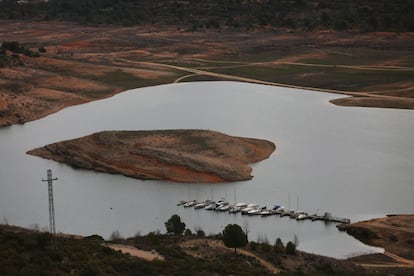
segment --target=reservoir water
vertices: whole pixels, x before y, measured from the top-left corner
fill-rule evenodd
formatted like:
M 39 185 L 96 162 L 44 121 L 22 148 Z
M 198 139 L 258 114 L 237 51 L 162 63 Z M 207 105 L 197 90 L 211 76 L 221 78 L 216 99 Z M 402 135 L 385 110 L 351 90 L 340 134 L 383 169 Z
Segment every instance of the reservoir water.
M 275 216 L 263 218 L 224 214 L 175 206 L 180 199 L 226 198 L 230 201 L 254 202 L 263 205 L 281 204 L 308 211 L 322 213 L 326 211 L 338 216 L 349 218 L 353 221 L 383 216 L 392 213 L 414 213 L 414 111 L 369 108 L 337 107 L 328 102 L 339 95 L 235 82 L 199 82 L 158 86 L 131 90 L 107 99 L 68 108 L 37 121 L 0 129 L 0 222 L 27 227 L 38 225 L 42 228 L 48 227 L 48 208 L 47 185 L 40 180 L 46 177 L 46 170 L 50 168 L 59 180 L 54 183 L 55 210 L 57 231 L 83 235 L 98 234 L 107 238 L 116 230 L 126 237 L 158 230 L 165 232 L 164 222 L 174 214 L 179 214 L 190 230 L 201 228 L 207 233 L 219 233 L 228 223 L 236 223 L 248 230 L 249 240 L 268 240 L 271 244 L 280 236 L 285 243 L 297 237 L 301 250 L 341 258 L 375 250 L 338 231 L 334 225 L 308 221 L 300 222 Z M 180 128 L 210 129 L 232 135 L 268 139 L 277 145 L 276 152 L 268 159 L 253 165 L 254 178 L 250 181 L 220 184 L 185 184 L 138 180 L 121 176 L 74 169 L 68 166 L 24 154 L 28 150 L 51 143 L 82 136 L 104 130 L 142 130 Z

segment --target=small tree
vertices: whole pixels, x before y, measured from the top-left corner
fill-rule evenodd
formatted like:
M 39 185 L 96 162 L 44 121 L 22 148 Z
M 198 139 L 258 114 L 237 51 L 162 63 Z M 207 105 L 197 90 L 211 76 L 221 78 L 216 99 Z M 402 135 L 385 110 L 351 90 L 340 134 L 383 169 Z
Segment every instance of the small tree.
M 187 228 L 184 233 L 185 236 L 192 236 L 193 234 L 191 230 Z
M 248 243 L 247 236 L 239 225 L 235 224 L 228 224 L 223 231 L 223 241 L 225 245 L 226 246 L 230 248 L 234 248 L 235 255 L 237 253 L 236 249 L 239 247 L 243 247 L 244 246 Z
M 176 214 L 175 214 L 171 216 L 171 217 L 165 224 L 167 231 L 167 233 L 173 233 L 176 235 L 182 235 L 185 229 L 185 223 L 181 221 L 181 218 Z
M 281 239 L 279 238 L 277 238 L 274 246 L 274 252 L 277 253 L 283 253 L 285 249 L 284 246 L 284 245 Z
M 286 251 L 285 249 L 286 254 L 292 255 L 296 255 L 296 246 L 293 242 L 289 241 L 286 246 Z

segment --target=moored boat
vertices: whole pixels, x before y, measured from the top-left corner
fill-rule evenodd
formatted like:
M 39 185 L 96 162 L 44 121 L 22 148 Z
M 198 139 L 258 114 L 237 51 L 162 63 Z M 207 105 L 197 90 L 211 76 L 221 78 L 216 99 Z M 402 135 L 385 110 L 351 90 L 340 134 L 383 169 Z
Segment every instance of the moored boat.
M 197 201 L 195 200 L 191 200 L 189 201 L 188 201 L 183 205 L 185 208 L 190 207 L 192 207 L 197 204 Z
M 259 215 L 264 216 L 269 216 L 273 214 L 271 211 L 272 210 L 262 210 L 259 214 Z
M 309 217 L 306 213 L 303 213 L 299 214 L 296 218 L 296 220 L 304 220 L 309 218 Z
M 177 204 L 177 206 L 181 206 L 185 204 L 186 203 L 188 202 L 185 200 L 180 200 Z
M 214 202 L 204 207 L 205 210 L 215 210 L 216 208 L 216 203 Z
M 249 213 L 246 213 L 250 216 L 254 215 L 258 215 L 261 211 L 262 213 L 262 210 L 258 208 L 255 208 L 253 209 L 247 212 Z
M 221 212 L 228 211 L 230 209 L 230 205 L 226 204 L 221 205 L 218 209 L 218 211 L 223 211 Z
M 195 210 L 196 209 L 200 209 L 205 207 L 206 205 L 207 207 L 207 203 L 205 202 L 200 202 L 202 203 L 198 203 L 194 205 Z
M 229 213 L 234 213 L 232 214 L 236 213 L 241 212 L 242 208 L 241 207 L 233 206 L 229 208 Z

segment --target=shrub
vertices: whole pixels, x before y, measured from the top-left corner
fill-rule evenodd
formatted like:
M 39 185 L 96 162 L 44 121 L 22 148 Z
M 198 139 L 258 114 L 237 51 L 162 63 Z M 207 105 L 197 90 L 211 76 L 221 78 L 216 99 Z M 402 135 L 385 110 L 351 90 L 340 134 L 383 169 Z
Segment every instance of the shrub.
M 195 229 L 197 237 L 205 237 L 206 235 L 204 231 L 199 227 L 195 227 L 197 228 Z
M 296 246 L 293 242 L 289 241 L 286 246 L 285 253 L 289 255 L 295 255 L 296 253 Z
M 192 231 L 191 230 L 187 228 L 184 233 L 185 236 L 189 236 L 193 235 Z
M 271 252 L 272 248 L 272 247 L 269 243 L 263 242 L 265 243 L 261 243 L 261 250 L 264 252 Z
M 274 248 L 273 247 L 275 253 L 282 253 L 286 250 L 285 249 L 284 245 L 280 238 L 277 238 L 275 243 Z

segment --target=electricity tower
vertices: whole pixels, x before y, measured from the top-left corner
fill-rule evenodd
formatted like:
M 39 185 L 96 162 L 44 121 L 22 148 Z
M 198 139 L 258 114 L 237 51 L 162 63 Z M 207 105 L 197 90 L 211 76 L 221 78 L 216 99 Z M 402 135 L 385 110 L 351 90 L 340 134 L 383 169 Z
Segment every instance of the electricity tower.
M 48 189 L 49 209 L 49 221 L 50 225 L 49 230 L 53 237 L 55 237 L 56 233 L 55 222 L 54 205 L 53 198 L 53 181 L 55 181 L 59 179 L 57 178 L 52 178 L 52 172 L 49 168 L 47 171 L 47 178 L 46 180 L 42 179 L 42 182 L 48 182 Z

